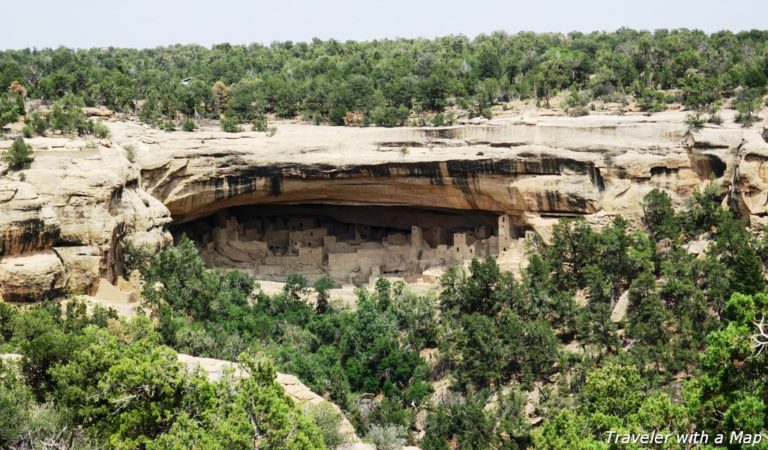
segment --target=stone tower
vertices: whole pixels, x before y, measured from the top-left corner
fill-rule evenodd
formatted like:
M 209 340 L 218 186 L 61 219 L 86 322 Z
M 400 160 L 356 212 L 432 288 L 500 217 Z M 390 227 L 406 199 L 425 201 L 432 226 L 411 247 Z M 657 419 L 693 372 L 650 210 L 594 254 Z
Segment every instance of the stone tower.
M 410 244 L 412 248 L 423 248 L 423 231 L 421 227 L 413 225 L 411 229 Z
M 510 216 L 506 215 L 501 215 L 498 219 L 498 249 L 499 253 L 505 252 L 511 248 L 514 243 L 514 239 L 512 235 L 512 223 Z

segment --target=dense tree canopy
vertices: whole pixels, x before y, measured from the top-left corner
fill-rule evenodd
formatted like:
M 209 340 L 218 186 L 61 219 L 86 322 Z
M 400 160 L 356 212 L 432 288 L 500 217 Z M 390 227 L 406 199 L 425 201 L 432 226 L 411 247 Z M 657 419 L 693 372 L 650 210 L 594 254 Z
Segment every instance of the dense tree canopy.
M 134 449 L 201 448 L 293 448 L 308 449 L 325 448 L 320 431 L 296 406 L 276 381 L 272 363 L 245 355 L 240 360 L 249 376 L 240 379 L 227 375 L 219 382 L 210 382 L 203 374 L 188 371 L 171 348 L 161 345 L 161 338 L 148 318 L 140 317 L 130 321 L 116 321 L 113 313 L 98 308 L 89 315 L 84 303 L 74 301 L 63 308 L 49 303 L 23 312 L 0 303 L 0 314 L 2 318 L 3 346 L 18 349 L 24 356 L 19 364 L 0 358 L 0 448 L 99 448 Z
M 471 39 L 461 35 L 431 39 L 404 39 L 361 42 L 316 39 L 311 42 L 277 42 L 267 46 L 222 44 L 207 48 L 188 44 L 140 50 L 114 48 L 79 50 L 65 48 L 0 51 L 0 125 L 24 113 L 17 103 L 21 95 L 50 102 L 72 95 L 88 105 L 103 105 L 118 111 L 138 113 L 143 120 L 160 125 L 170 119 L 226 116 L 236 121 L 257 123 L 265 112 L 286 118 L 301 115 L 317 123 L 403 125 L 411 112 L 440 111 L 450 103 L 482 115 L 490 105 L 512 99 L 539 99 L 548 104 L 551 97 L 566 89 L 574 92 L 568 101 L 574 115 L 584 114 L 583 99 L 622 101 L 625 95 L 633 95 L 643 110 L 658 111 L 665 101 L 680 101 L 689 108 L 715 112 L 722 98 L 734 97 L 742 122 L 750 122 L 768 86 L 768 32 L 760 31 L 705 33 L 694 29 L 639 31 L 624 28 L 613 32 L 555 34 L 523 32 L 516 34 L 496 32 Z M 447 118 L 438 115 L 434 123 L 443 123 Z M 14 81 L 14 91 L 6 93 Z

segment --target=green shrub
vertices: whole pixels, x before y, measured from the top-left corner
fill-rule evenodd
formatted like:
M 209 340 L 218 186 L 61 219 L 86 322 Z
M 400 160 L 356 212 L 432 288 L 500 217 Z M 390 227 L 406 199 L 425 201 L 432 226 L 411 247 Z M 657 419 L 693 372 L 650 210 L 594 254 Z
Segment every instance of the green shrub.
M 376 446 L 377 450 L 396 450 L 400 449 L 405 445 L 406 441 L 405 439 L 406 431 L 402 426 L 394 425 L 386 425 L 382 426 L 376 425 L 372 425 L 366 437 L 371 442 Z
M 34 399 L 32 391 L 25 385 L 21 376 L 16 367 L 13 365 L 0 360 L 0 425 L 0 444 L 7 444 L 16 441 L 23 432 L 31 414 L 31 410 L 34 403 Z
M 737 112 L 735 118 L 735 122 L 740 124 L 744 126 L 744 127 L 748 127 L 759 120 L 759 118 L 751 113 L 747 113 Z
M 572 90 L 566 98 L 564 103 L 565 103 L 566 110 L 569 116 L 574 117 L 589 115 L 589 110 L 587 107 L 590 101 L 589 95 L 587 92 L 583 92 Z
M 404 395 L 405 400 L 410 403 L 415 404 L 420 404 L 426 399 L 433 393 L 433 389 L 431 384 L 427 382 L 414 382 L 406 391 Z
M 589 115 L 589 109 L 585 106 L 577 106 L 575 107 L 569 107 L 568 110 L 568 115 L 571 117 L 577 117 Z
M 28 124 L 25 124 L 22 130 L 22 134 L 24 138 L 29 138 L 33 137 L 34 133 L 33 127 Z
M 710 231 L 721 223 L 723 219 L 723 211 L 720 206 L 724 195 L 720 185 L 712 181 L 705 186 L 703 190 L 694 189 L 689 200 L 690 206 L 687 213 L 683 219 L 683 225 L 689 235 L 694 236 L 704 232 Z
M 716 113 L 712 113 L 707 120 L 707 122 L 713 124 L 718 125 L 722 125 L 723 121 L 722 117 L 718 114 Z
M 11 170 L 20 170 L 26 168 L 33 160 L 31 146 L 25 143 L 22 138 L 17 138 L 8 150 L 3 153 L 3 160 L 8 163 Z
M 342 414 L 335 409 L 328 403 L 320 403 L 318 404 L 310 404 L 304 407 L 304 412 L 317 426 L 327 448 L 333 449 L 344 443 L 344 437 L 339 431 L 339 425 L 342 419 Z
M 267 118 L 264 114 L 258 113 L 254 118 L 252 122 L 252 127 L 253 131 L 262 132 L 268 132 L 269 130 Z
M 637 105 L 640 110 L 649 114 L 664 111 L 666 108 L 664 103 L 665 97 L 663 93 L 654 89 L 649 88 L 645 88 L 638 94 Z
M 126 155 L 126 157 L 130 162 L 134 162 L 135 160 L 135 149 L 133 145 L 125 145 L 124 147 Z
M 15 122 L 20 116 L 24 114 L 24 105 L 23 98 L 19 95 L 11 93 L 0 93 L 0 126 Z
M 195 130 L 197 128 L 195 122 L 191 119 L 187 117 L 188 118 L 185 118 L 182 124 L 182 130 L 186 132 L 191 132 Z
M 139 119 L 143 122 L 151 125 L 155 125 L 159 123 L 160 115 L 158 103 L 154 97 L 149 97 L 144 103 L 138 111 L 138 115 Z
M 91 133 L 98 138 L 103 139 L 109 138 L 111 134 L 109 128 L 102 122 L 91 122 Z
M 680 234 L 680 226 L 676 218 L 672 205 L 672 199 L 666 192 L 657 188 L 654 188 L 644 196 L 640 204 L 643 213 L 642 218 L 642 222 L 646 227 L 651 238 L 657 241 L 666 238 L 674 239 Z
M 436 114 L 432 119 L 432 125 L 436 127 L 449 126 L 454 124 L 455 118 L 452 112 L 448 111 L 449 112 L 440 113 Z
M 329 291 L 334 287 L 334 283 L 332 279 L 326 276 L 323 276 L 316 281 L 313 286 L 314 289 L 317 294 L 316 311 L 321 314 L 327 312 L 329 305 L 330 296 Z
M 735 121 L 741 124 L 745 127 L 749 127 L 760 119 L 756 114 L 760 107 L 761 101 L 761 97 L 760 92 L 756 89 L 746 89 L 742 88 L 737 91 L 733 104 L 734 108 L 738 111 L 735 117 Z
M 288 276 L 288 277 L 284 286 L 283 291 L 291 301 L 300 302 L 303 296 L 309 292 L 309 286 L 306 278 L 299 274 L 293 273 Z
M 220 121 L 220 126 L 223 131 L 229 133 L 234 133 L 240 132 L 244 131 L 240 123 L 239 119 L 233 116 L 224 116 Z
M 697 111 L 687 114 L 686 117 L 685 122 L 688 127 L 693 130 L 697 130 L 703 127 L 705 123 L 705 120 L 701 112 Z
M 40 136 L 44 135 L 49 126 L 48 120 L 43 116 L 36 112 L 33 112 L 29 118 L 29 124 L 33 129 L 35 134 Z
M 174 121 L 170 120 L 163 121 L 162 128 L 164 131 L 171 132 L 176 130 L 176 125 Z
M 126 240 L 124 243 L 124 249 L 123 253 L 124 257 L 124 264 L 125 272 L 128 274 L 136 270 L 143 272 L 151 262 L 152 258 L 155 253 L 149 244 L 136 244 L 131 240 Z M 126 150 L 131 146 L 125 146 Z
M 374 109 L 371 115 L 372 122 L 381 127 L 387 127 L 404 126 L 411 112 L 404 106 L 395 107 L 393 106 L 379 106 Z
M 90 131 L 91 127 L 82 111 L 84 104 L 82 99 L 70 93 L 68 93 L 59 100 L 55 102 L 49 118 L 51 128 L 66 134 L 75 133 L 82 135 Z

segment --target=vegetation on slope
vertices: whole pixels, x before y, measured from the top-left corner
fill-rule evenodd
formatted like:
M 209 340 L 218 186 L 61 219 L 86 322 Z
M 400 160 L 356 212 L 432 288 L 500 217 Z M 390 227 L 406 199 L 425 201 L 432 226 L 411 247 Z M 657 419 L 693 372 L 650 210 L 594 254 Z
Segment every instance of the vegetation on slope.
M 550 246 L 533 239 L 529 264 L 519 279 L 499 270 L 494 260 L 472 261 L 467 272 L 455 267 L 445 274 L 439 296 L 414 296 L 401 284 L 379 279 L 373 291 L 359 290 L 356 310 L 342 309 L 328 301 L 328 279 L 322 279 L 314 286 L 315 305 L 303 300 L 312 290 L 301 276 L 292 276 L 282 293 L 271 296 L 256 293 L 254 280 L 244 273 L 206 271 L 192 242 L 186 239 L 155 255 L 133 248 L 128 263 L 141 271 L 146 282 L 144 296 L 157 318 L 120 321 L 99 308 L 88 316 L 79 302 L 62 309 L 52 303 L 23 311 L 0 304 L 0 336 L 3 349 L 23 354 L 19 373 L 4 361 L 0 396 L 1 446 L 21 446 L 46 439 L 117 448 L 162 448 L 195 446 L 214 449 L 219 441 L 246 449 L 256 439 L 268 448 L 284 448 L 285 439 L 292 439 L 290 448 L 314 448 L 341 442 L 326 417 L 317 414 L 311 421 L 297 411 L 274 382 L 270 358 L 279 370 L 295 374 L 315 391 L 340 405 L 362 435 L 382 446 L 412 441 L 425 449 L 465 448 L 605 448 L 606 432 L 724 433 L 765 431 L 768 376 L 766 352 L 758 353 L 749 345 L 757 323 L 768 308 L 764 277 L 768 245 L 720 206 L 721 194 L 714 183 L 694 195 L 686 210 L 674 212 L 667 194 L 654 189 L 643 202 L 645 230 L 632 230 L 621 217 L 599 231 L 580 220 L 564 220 L 555 227 Z M 242 360 L 254 377 L 240 381 L 229 378 L 213 383 L 196 374 L 186 376 L 172 349 L 196 355 Z M 618 323 L 611 320 L 611 312 L 622 294 L 629 297 L 628 315 Z M 543 420 L 534 426 L 526 411 L 527 393 L 535 389 L 540 395 L 532 413 Z M 687 250 L 691 240 L 709 239 L 709 248 L 698 257 Z M 264 414 L 257 427 L 252 420 L 254 414 Z
M 114 314 L 98 308 L 88 315 L 84 303 L 72 302 L 63 309 L 52 303 L 22 311 L 0 303 L 2 346 L 25 355 L 19 364 L 8 358 L 0 362 L 0 448 L 113 448 L 124 449 L 211 448 L 252 448 L 256 442 L 260 448 L 324 448 L 321 434 L 315 425 L 300 412 L 276 381 L 274 368 L 270 362 L 243 355 L 240 361 L 250 376 L 240 379 L 229 376 L 212 383 L 201 373 L 188 373 L 172 349 L 161 344 L 161 338 L 150 321 L 143 317 L 128 321 L 115 319 Z
M 146 122 L 175 129 L 187 119 L 225 117 L 226 130 L 239 130 L 239 122 L 251 122 L 257 131 L 266 131 L 265 113 L 288 118 L 302 116 L 317 123 L 393 126 L 406 124 L 412 113 L 434 112 L 419 121 L 436 125 L 451 124 L 452 114 L 443 114 L 445 107 L 455 105 L 474 114 L 490 116 L 490 106 L 513 99 L 534 99 L 548 107 L 551 97 L 568 90 L 564 103 L 571 115 L 588 114 L 591 100 L 622 103 L 631 95 L 643 111 L 662 111 L 666 102 L 677 101 L 717 122 L 722 99 L 732 99 L 740 122 L 751 124 L 768 84 L 768 31 L 706 33 L 695 30 L 659 30 L 652 32 L 623 29 L 612 32 L 549 34 L 524 32 L 513 35 L 497 32 L 472 39 L 459 35 L 432 39 L 408 39 L 350 42 L 316 39 L 309 43 L 279 42 L 267 46 L 222 44 L 207 48 L 191 45 L 139 50 L 127 49 L 31 49 L 0 51 L 0 126 L 25 113 L 20 97 L 53 102 L 66 98 L 137 115 Z
M 191 242 L 183 238 L 175 248 L 147 258 L 139 265 L 149 283 L 164 283 L 162 291 L 146 288 L 145 296 L 160 305 L 159 331 L 168 345 L 197 354 L 229 358 L 246 348 L 271 356 L 281 370 L 297 374 L 305 383 L 342 406 L 363 435 L 393 427 L 415 443 L 415 430 L 425 426 L 425 436 L 417 443 L 424 449 L 446 448 L 452 442 L 460 448 L 568 448 L 602 446 L 605 431 L 729 432 L 734 431 L 758 432 L 765 429 L 765 354 L 755 356 L 749 345 L 755 319 L 767 308 L 763 270 L 768 259 L 768 245 L 722 207 L 720 190 L 714 183 L 695 193 L 686 209 L 676 213 L 664 191 L 652 190 L 643 202 L 645 230 L 632 230 L 620 216 L 599 232 L 580 220 L 565 220 L 556 226 L 549 246 L 534 238 L 529 263 L 520 279 L 499 270 L 494 260 L 472 261 L 467 272 L 454 267 L 443 276 L 439 297 L 413 295 L 401 284 L 379 279 L 373 292 L 359 290 L 357 310 L 339 309 L 323 300 L 314 307 L 301 300 L 308 287 L 304 278 L 292 276 L 281 295 L 248 297 L 254 282 L 239 272 L 220 274 L 205 271 Z M 533 428 L 525 412 L 525 392 L 538 387 L 541 399 L 534 413 L 545 421 Z M 622 294 L 629 295 L 628 317 L 616 324 L 610 314 Z M 709 248 L 699 257 L 686 250 L 690 240 L 709 239 Z M 451 380 L 450 391 L 434 393 L 432 381 Z M 321 279 L 315 293 L 321 301 L 328 286 Z M 419 411 L 428 411 L 426 423 L 420 422 Z M 586 296 L 586 305 L 580 307 L 575 297 Z M 436 359 L 423 359 L 430 352 Z

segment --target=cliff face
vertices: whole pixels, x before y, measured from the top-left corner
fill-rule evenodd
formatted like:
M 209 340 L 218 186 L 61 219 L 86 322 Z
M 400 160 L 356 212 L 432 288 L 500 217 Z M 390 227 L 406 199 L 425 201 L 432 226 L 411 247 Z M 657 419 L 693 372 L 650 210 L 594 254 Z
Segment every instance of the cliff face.
M 587 214 L 597 212 L 600 194 L 604 187 L 600 171 L 593 162 L 539 155 L 517 158 L 483 158 L 404 162 L 385 161 L 378 163 L 333 165 L 326 163 L 276 163 L 265 166 L 255 165 L 236 153 L 219 154 L 211 160 L 187 159 L 183 172 L 167 170 L 170 164 L 142 171 L 142 178 L 152 186 L 150 193 L 164 200 L 178 224 L 228 207 L 255 204 L 290 204 L 317 203 L 355 205 L 375 205 L 491 211 L 499 213 L 520 214 L 526 211 L 575 214 Z M 533 189 L 523 183 L 512 185 L 509 180 L 521 180 L 534 177 L 552 181 L 550 186 L 562 189 Z M 568 183 L 579 185 L 579 189 L 567 188 Z
M 31 168 L 20 173 L 6 172 L 5 167 L 0 167 L 0 235 L 0 293 L 6 301 L 31 300 L 67 293 L 91 293 L 100 276 L 112 278 L 120 272 L 121 240 L 128 238 L 158 246 L 167 244 L 171 240 L 164 227 L 171 221 L 167 208 L 140 188 L 137 170 L 107 143 L 94 143 L 85 149 L 85 142 L 63 139 L 38 138 L 28 140 L 35 150 L 35 160 Z
M 355 205 L 382 205 L 484 211 L 511 215 L 545 233 L 551 218 L 562 216 L 584 216 L 595 220 L 618 213 L 635 219 L 641 214 L 638 203 L 646 192 L 655 187 L 666 189 L 680 203 L 696 188 L 713 177 L 729 188 L 740 164 L 764 151 L 765 144 L 757 130 L 726 126 L 689 133 L 679 111 L 651 116 L 593 116 L 581 118 L 550 117 L 498 120 L 487 125 L 436 129 L 348 129 L 285 124 L 274 138 L 252 133 L 236 136 L 215 132 L 177 135 L 170 143 L 160 132 L 128 132 L 143 143 L 141 159 L 143 187 L 155 197 L 162 200 L 178 223 L 189 221 L 228 207 L 252 204 L 286 204 L 319 203 Z M 754 169 L 738 173 L 743 193 L 763 192 L 762 183 Z M 760 216 L 762 211 L 749 211 L 751 216 Z
M 768 145 L 761 135 L 762 126 L 745 129 L 729 124 L 688 134 L 682 112 L 668 112 L 654 115 L 594 116 L 579 118 L 522 116 L 493 121 L 485 125 L 427 129 L 392 129 L 319 127 L 297 124 L 279 124 L 277 135 L 269 138 L 259 133 L 228 134 L 214 131 L 168 133 L 125 122 L 112 122 L 113 143 L 92 143 L 56 138 L 31 138 L 36 160 L 23 178 L 0 167 L 0 286 L 5 299 L 32 298 L 48 293 L 91 290 L 100 275 L 111 279 L 120 272 L 121 247 L 127 238 L 159 247 L 169 242 L 166 225 L 191 221 L 232 206 L 269 204 L 379 205 L 505 214 L 547 236 L 551 224 L 561 216 L 582 216 L 599 225 L 618 213 L 636 221 L 641 213 L 639 202 L 650 189 L 665 188 L 677 202 L 683 202 L 693 189 L 713 178 L 728 190 L 730 203 L 755 225 L 765 224 Z M 130 145 L 137 159 L 130 164 L 123 147 Z

